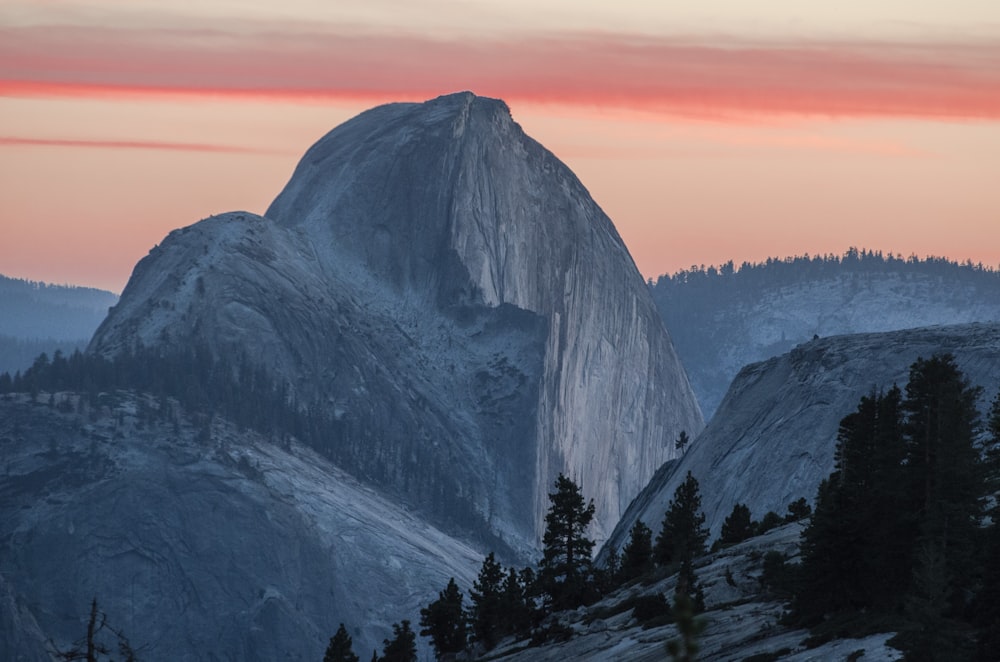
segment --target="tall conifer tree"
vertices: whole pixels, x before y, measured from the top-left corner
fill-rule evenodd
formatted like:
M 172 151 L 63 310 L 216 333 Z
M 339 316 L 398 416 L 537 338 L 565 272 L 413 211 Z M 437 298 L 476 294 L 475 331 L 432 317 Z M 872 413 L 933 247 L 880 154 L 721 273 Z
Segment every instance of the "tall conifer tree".
M 692 559 L 706 552 L 705 543 L 708 536 L 708 529 L 704 526 L 705 516 L 701 511 L 701 503 L 698 483 L 689 470 L 684 481 L 675 491 L 666 511 L 660 532 L 657 537 L 654 549 L 654 559 L 661 565 L 668 565 Z
M 917 545 L 926 558 L 943 557 L 940 563 L 918 570 L 922 572 L 944 572 L 942 580 L 950 586 L 949 602 L 953 610 L 963 609 L 963 601 L 975 582 L 971 572 L 975 566 L 976 545 L 985 489 L 985 473 L 980 451 L 973 443 L 980 419 L 975 405 L 980 390 L 971 386 L 956 366 L 953 355 L 943 353 L 927 360 L 918 359 L 911 367 L 904 405 L 907 416 L 905 430 L 907 446 L 906 463 L 915 510 L 919 518 L 919 537 Z M 925 577 L 926 583 L 937 580 Z
M 652 533 L 648 526 L 641 520 L 637 520 L 631 529 L 629 541 L 624 547 L 621 562 L 621 573 L 623 581 L 627 581 L 637 578 L 652 569 L 653 565 L 652 540 Z
M 463 605 L 463 595 L 452 577 L 445 589 L 439 593 L 439 598 L 420 610 L 420 634 L 431 638 L 432 645 L 439 659 L 446 654 L 459 652 L 465 648 L 467 639 L 467 630 Z
M 547 595 L 554 610 L 571 609 L 586 603 L 596 597 L 593 582 L 591 556 L 594 542 L 587 537 L 586 531 L 594 516 L 595 508 L 593 502 L 586 503 L 579 487 L 570 479 L 560 474 L 556 481 L 556 491 L 549 494 L 550 507 L 545 519 L 546 529 L 543 538 L 543 558 L 539 566 L 538 581 L 541 590 Z
M 469 595 L 471 603 L 468 616 L 474 641 L 481 642 L 487 649 L 492 648 L 502 634 L 502 600 L 504 573 L 501 565 L 495 560 L 494 553 L 490 552 L 484 560 L 477 578 Z
M 342 622 L 335 634 L 331 639 L 324 655 L 323 662 L 359 662 L 358 656 L 353 652 L 352 645 L 352 639 Z

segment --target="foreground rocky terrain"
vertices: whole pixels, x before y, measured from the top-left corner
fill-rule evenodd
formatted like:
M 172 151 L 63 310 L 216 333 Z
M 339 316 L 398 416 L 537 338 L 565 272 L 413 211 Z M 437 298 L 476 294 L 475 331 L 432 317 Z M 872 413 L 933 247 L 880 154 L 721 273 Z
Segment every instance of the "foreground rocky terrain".
M 84 636 L 90 600 L 96 597 L 111 623 L 125 632 L 144 660 L 318 660 L 340 621 L 348 625 L 358 651 L 380 649 L 393 621 L 416 617 L 421 607 L 452 577 L 470 586 L 483 553 L 453 538 L 339 470 L 307 448 L 238 429 L 223 420 L 192 419 L 174 406 L 168 413 L 150 398 L 127 393 L 105 394 L 92 404 L 86 396 L 59 392 L 49 407 L 47 393 L 32 403 L 26 395 L 0 398 L 0 605 L 0 660 L 46 660 L 46 642 L 63 649 Z
M 848 659 L 884 661 L 901 659 L 902 654 L 886 644 L 892 633 L 879 634 L 860 639 L 842 639 L 811 647 L 809 631 L 785 627 L 780 622 L 785 607 L 760 582 L 766 552 L 779 552 L 795 560 L 802 524 L 793 523 L 695 561 L 696 571 L 705 595 L 706 612 L 700 616 L 706 627 L 698 639 L 700 647 L 697 659 L 706 662 L 738 662 L 756 655 L 773 654 L 769 659 L 798 662 Z M 568 660 L 627 660 L 631 662 L 657 662 L 667 659 L 666 643 L 678 637 L 676 624 L 656 625 L 653 619 L 643 622 L 634 616 L 635 605 L 642 597 L 660 594 L 672 599 L 676 584 L 675 575 L 643 583 L 635 583 L 613 593 L 594 605 L 558 615 L 553 620 L 571 632 L 567 641 L 530 648 L 525 642 L 508 641 L 481 659 L 526 662 L 564 662 Z

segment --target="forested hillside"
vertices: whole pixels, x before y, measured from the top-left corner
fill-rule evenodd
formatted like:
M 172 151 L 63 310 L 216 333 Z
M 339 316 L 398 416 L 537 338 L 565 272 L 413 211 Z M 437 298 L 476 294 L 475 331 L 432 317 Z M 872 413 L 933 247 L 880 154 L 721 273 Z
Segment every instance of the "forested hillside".
M 1000 272 L 991 267 L 970 262 L 960 263 L 941 258 L 910 258 L 851 248 L 843 255 L 801 256 L 736 266 L 731 261 L 719 267 L 696 266 L 648 283 L 707 419 L 715 412 L 735 374 L 745 365 L 784 353 L 796 345 L 818 336 L 887 331 L 936 325 L 1000 320 Z
M 0 276 L 0 372 L 14 372 L 26 369 L 41 352 L 52 355 L 57 349 L 68 355 L 77 349 L 84 350 L 93 333 L 119 297 L 113 293 L 93 288 L 55 285 Z

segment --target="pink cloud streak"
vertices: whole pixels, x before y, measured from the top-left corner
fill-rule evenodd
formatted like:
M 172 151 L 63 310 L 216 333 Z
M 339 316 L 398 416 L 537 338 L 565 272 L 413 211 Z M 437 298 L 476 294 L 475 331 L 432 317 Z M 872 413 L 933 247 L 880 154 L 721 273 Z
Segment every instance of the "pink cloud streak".
M 690 40 L 616 35 L 525 36 L 504 40 L 459 42 L 407 36 L 300 33 L 285 31 L 227 33 L 207 31 L 159 30 L 132 31 L 107 28 L 36 27 L 0 29 L 0 96 L 136 96 L 159 95 L 248 96 L 282 101 L 419 99 L 463 89 L 520 102 L 616 107 L 646 112 L 725 119 L 781 115 L 971 119 L 1000 120 L 1000 43 L 949 43 L 847 42 L 805 43 L 731 42 L 725 47 Z
M 223 153 L 275 153 L 267 150 L 217 144 L 151 141 L 121 140 L 54 139 L 7 136 L 0 136 L 0 145 L 21 146 L 43 146 L 124 149 L 162 150 L 192 152 Z

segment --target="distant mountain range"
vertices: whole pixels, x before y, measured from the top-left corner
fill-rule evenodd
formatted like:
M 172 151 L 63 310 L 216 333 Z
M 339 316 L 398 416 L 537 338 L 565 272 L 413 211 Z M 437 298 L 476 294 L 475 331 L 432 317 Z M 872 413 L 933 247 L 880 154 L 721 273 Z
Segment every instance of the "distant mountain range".
M 713 416 L 734 377 L 743 366 L 786 353 L 798 344 L 826 336 L 887 331 L 931 326 L 1000 320 L 1000 272 L 970 263 L 959 263 L 940 258 L 905 258 L 852 248 L 842 256 L 794 257 L 735 267 L 731 261 L 722 267 L 694 268 L 649 282 L 652 294 L 674 342 L 706 418 Z
M 51 354 L 58 349 L 66 355 L 77 349 L 83 350 L 96 329 L 106 316 L 110 307 L 117 303 L 119 297 L 111 292 L 92 288 L 49 284 L 0 276 L 0 372 L 14 372 L 27 368 L 42 351 Z

